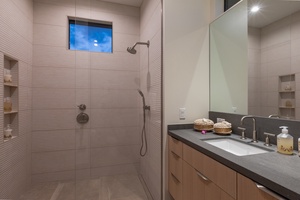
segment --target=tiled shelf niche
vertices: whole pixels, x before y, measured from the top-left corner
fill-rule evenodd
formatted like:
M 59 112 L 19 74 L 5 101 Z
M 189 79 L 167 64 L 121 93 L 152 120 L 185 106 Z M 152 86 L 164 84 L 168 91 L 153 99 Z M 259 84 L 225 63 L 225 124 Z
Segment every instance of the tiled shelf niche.
M 295 109 L 296 101 L 295 97 L 296 95 L 295 93 L 296 89 L 295 78 L 295 74 L 289 74 L 287 75 L 279 76 L 279 89 L 278 87 L 279 95 L 279 107 L 278 105 L 279 112 L 278 112 L 280 117 L 282 118 L 293 119 L 295 118 Z
M 4 136 L 4 130 L 7 126 L 7 124 L 11 124 L 12 134 L 12 138 L 6 139 L 4 139 L 4 142 L 8 141 L 17 137 L 19 133 L 18 127 L 19 127 L 18 113 L 19 107 L 19 97 L 18 90 L 19 90 L 18 86 L 19 70 L 18 61 L 8 56 L 4 56 L 3 83 L 4 90 L 4 94 L 3 98 L 9 97 L 11 98 L 12 106 L 12 111 L 8 112 L 3 111 L 4 116 L 3 131 L 3 138 Z M 5 82 L 4 79 L 4 75 L 5 75 L 8 70 L 12 76 L 12 82 Z M 4 98 L 3 101 L 4 103 Z

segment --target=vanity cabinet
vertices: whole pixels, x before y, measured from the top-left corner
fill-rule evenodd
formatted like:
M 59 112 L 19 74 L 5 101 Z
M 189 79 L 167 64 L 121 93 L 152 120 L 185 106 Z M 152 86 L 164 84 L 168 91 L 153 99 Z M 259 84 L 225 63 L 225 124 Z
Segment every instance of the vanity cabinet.
M 168 147 L 169 145 L 168 154 L 168 182 L 169 192 L 171 195 L 175 200 L 180 200 L 185 198 L 182 198 L 182 173 L 183 175 L 182 166 L 182 142 L 174 138 L 169 136 L 168 139 Z
M 259 186 L 254 182 L 250 179 L 240 174 L 238 174 L 237 178 L 238 196 L 238 200 L 251 200 L 255 199 L 264 200 L 273 200 L 284 199 L 271 191 L 267 189 L 262 186 Z
M 184 144 L 183 145 L 183 193 L 184 199 L 190 199 L 197 200 L 202 199 L 209 200 L 213 199 L 228 200 L 232 200 L 236 199 L 236 172 L 221 164 L 205 155 L 190 147 Z M 191 192 L 193 196 L 188 196 Z M 192 185 L 188 185 L 192 183 Z
M 169 192 L 175 200 L 181 199 L 184 200 L 210 200 L 214 199 L 223 200 L 232 200 L 236 199 L 236 172 L 192 148 L 169 136 L 169 175 Z M 177 153 L 173 152 L 177 150 Z

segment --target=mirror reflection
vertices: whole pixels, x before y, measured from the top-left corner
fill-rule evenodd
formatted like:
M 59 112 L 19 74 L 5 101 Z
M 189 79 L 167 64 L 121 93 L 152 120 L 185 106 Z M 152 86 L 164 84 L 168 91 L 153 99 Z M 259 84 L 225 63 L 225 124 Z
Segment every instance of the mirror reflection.
M 262 0 L 245 0 L 242 2 L 248 6 L 246 10 L 248 25 L 246 32 L 246 47 L 247 57 L 245 61 L 247 66 L 247 71 L 243 74 L 238 71 L 229 71 L 228 65 L 234 65 L 235 62 L 215 66 L 214 58 L 219 49 L 215 50 L 211 47 L 211 75 L 212 81 L 220 82 L 216 84 L 211 83 L 211 110 L 215 111 L 244 114 L 251 114 L 261 116 L 270 116 L 283 118 L 300 120 L 300 1 Z M 246 85 L 240 77 L 247 77 L 247 93 L 235 91 L 240 95 L 234 94 L 226 98 L 231 98 L 244 99 L 245 107 L 239 107 L 233 100 L 229 100 L 231 104 L 223 105 L 226 107 L 219 107 L 215 105 L 218 101 L 228 101 L 228 99 L 222 100 L 220 96 L 213 96 L 217 91 L 218 85 L 227 85 L 228 81 L 221 81 L 216 77 L 215 73 L 220 74 L 220 69 L 228 73 L 235 73 L 236 79 L 235 85 Z M 243 18 L 245 14 L 238 12 L 240 4 L 231 9 L 221 17 L 211 24 L 211 29 L 217 20 L 224 19 L 228 13 L 236 13 L 236 19 Z M 211 30 L 211 44 L 213 44 L 214 37 Z M 232 56 L 231 60 L 241 59 L 240 57 Z M 229 24 L 234 23 L 231 21 L 222 21 Z M 223 48 L 224 53 L 227 48 Z

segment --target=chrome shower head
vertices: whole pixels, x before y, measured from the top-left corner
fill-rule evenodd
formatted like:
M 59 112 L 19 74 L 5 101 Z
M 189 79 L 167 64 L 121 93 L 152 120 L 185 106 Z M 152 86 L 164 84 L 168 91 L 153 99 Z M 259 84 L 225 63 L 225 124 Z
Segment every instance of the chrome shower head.
M 127 50 L 128 52 L 132 54 L 136 54 L 137 50 L 136 52 L 135 47 L 137 45 L 147 45 L 148 49 L 150 45 L 150 41 L 149 40 L 146 42 L 136 42 L 132 47 L 128 47 Z
M 134 49 L 135 46 L 131 47 L 129 47 L 128 46 L 127 51 L 132 54 L 136 54 L 137 51 Z

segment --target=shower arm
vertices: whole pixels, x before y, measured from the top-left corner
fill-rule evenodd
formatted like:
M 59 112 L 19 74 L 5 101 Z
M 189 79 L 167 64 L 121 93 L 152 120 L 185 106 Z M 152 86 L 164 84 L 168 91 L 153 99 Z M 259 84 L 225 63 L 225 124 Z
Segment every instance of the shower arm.
M 140 45 L 147 45 L 148 49 L 150 44 L 149 40 L 146 42 L 137 42 L 133 45 L 134 46 L 130 48 L 135 48 L 135 46 L 139 44 Z

